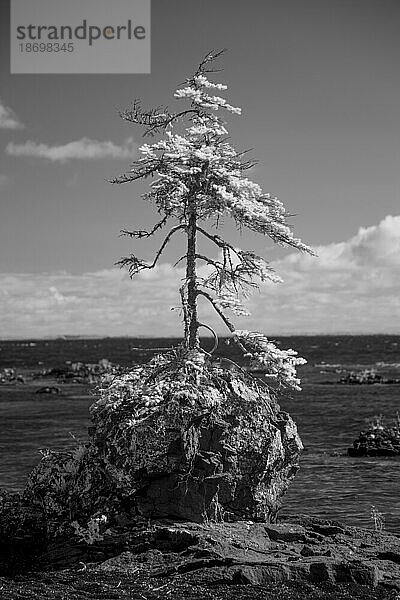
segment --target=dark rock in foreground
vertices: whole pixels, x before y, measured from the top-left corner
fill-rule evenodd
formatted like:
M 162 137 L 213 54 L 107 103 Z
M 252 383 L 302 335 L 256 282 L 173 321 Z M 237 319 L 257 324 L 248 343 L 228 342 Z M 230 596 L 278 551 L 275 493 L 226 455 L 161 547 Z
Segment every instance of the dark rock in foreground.
M 400 591 L 400 538 L 390 534 L 346 526 L 340 523 L 307 517 L 300 517 L 275 524 L 247 522 L 201 524 L 158 521 L 141 527 L 115 528 L 104 534 L 103 539 L 90 544 L 73 538 L 51 544 L 34 556 L 29 568 L 37 571 L 36 575 L 25 576 L 25 580 L 42 583 L 41 594 L 37 598 L 63 598 L 55 595 L 52 586 L 72 573 L 74 578 L 69 580 L 70 590 L 64 586 L 63 593 L 71 600 L 75 598 L 123 598 L 122 590 L 135 588 L 136 595 L 130 597 L 158 598 L 170 593 L 172 598 L 293 598 L 395 598 Z M 78 581 L 92 580 L 98 583 L 91 596 L 73 596 Z M 2 579 L 0 583 L 7 599 L 28 597 L 12 595 L 22 577 L 13 580 Z M 120 596 L 115 588 L 123 585 Z M 61 574 L 48 572 L 63 569 Z

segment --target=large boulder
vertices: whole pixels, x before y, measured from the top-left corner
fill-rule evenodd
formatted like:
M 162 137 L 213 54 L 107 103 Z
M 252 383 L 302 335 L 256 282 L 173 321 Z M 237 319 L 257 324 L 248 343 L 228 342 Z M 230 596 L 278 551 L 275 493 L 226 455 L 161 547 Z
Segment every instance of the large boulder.
M 189 381 L 183 368 L 163 373 L 161 380 L 150 381 L 149 389 L 142 390 L 142 382 L 137 386 L 137 373 L 132 372 L 113 381 L 101 398 L 91 409 L 94 424 L 92 442 L 97 450 L 97 457 L 104 471 L 120 494 L 130 498 L 132 508 L 142 517 L 183 519 L 198 522 L 208 520 L 237 520 L 241 519 L 268 520 L 274 519 L 281 504 L 280 500 L 298 469 L 298 457 L 302 447 L 295 425 L 289 415 L 281 411 L 279 405 L 258 381 L 237 373 L 209 367 L 195 383 Z M 145 367 L 139 367 L 141 379 L 148 377 Z
M 70 453 L 48 452 L 29 477 L 23 496 L 23 504 L 42 513 L 48 540 L 71 531 L 71 523 L 82 532 L 82 527 L 97 535 L 99 524 L 166 518 L 196 522 L 249 520 L 274 521 L 281 504 L 281 499 L 298 469 L 298 459 L 302 446 L 295 424 L 287 413 L 282 412 L 272 392 L 258 380 L 239 370 L 225 370 L 199 353 L 182 355 L 157 357 L 148 364 L 136 366 L 124 374 L 109 374 L 103 379 L 98 399 L 91 407 L 92 426 L 89 431 L 89 442 Z

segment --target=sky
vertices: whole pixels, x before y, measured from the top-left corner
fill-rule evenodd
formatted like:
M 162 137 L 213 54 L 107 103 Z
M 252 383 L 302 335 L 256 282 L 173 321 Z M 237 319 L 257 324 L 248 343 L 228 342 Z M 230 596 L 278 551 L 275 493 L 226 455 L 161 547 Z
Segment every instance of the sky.
M 30 338 L 61 335 L 181 335 L 179 304 L 177 289 L 182 273 L 171 266 L 182 253 L 182 239 L 172 242 L 158 268 L 133 280 L 113 264 L 130 251 L 151 259 L 159 240 L 133 243 L 118 236 L 122 228 L 147 228 L 158 216 L 140 197 L 146 185 L 111 186 L 106 180 L 127 170 L 143 140 L 139 129 L 121 120 L 117 111 L 128 106 L 134 98 L 141 98 L 145 106 L 174 105 L 173 91 L 194 71 L 201 58 L 212 49 L 226 48 L 219 80 L 227 84 L 229 102 L 244 109 L 241 117 L 228 117 L 231 140 L 238 148 L 250 148 L 258 163 L 250 176 L 268 192 L 279 197 L 288 209 L 295 233 L 314 248 L 318 256 L 311 257 L 276 247 L 264 237 L 244 232 L 240 236 L 228 221 L 223 230 L 235 244 L 263 255 L 284 280 L 284 284 L 265 284 L 249 301 L 251 318 L 237 320 L 238 327 L 262 331 L 271 335 L 326 333 L 400 333 L 400 76 L 398 71 L 400 4 L 395 0 L 203 0 L 152 0 L 152 66 L 150 75 L 11 75 L 9 64 L 9 2 L 0 0 L 0 338 Z M 200 318 L 222 334 L 224 327 L 203 303 Z

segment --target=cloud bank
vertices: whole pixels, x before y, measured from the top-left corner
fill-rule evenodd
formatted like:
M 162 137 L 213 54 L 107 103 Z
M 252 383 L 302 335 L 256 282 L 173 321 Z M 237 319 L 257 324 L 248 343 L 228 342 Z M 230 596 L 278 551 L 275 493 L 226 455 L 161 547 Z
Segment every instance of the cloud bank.
M 3 103 L 0 98 L 0 129 L 23 129 L 24 127 L 12 109 L 8 107 Z
M 305 333 L 400 333 L 400 216 L 388 216 L 377 225 L 359 229 L 358 233 L 348 240 L 315 248 L 319 257 L 292 253 L 272 265 L 285 281 L 282 285 L 264 284 L 260 293 L 252 296 L 248 304 L 253 316 L 235 320 L 238 327 L 262 331 L 270 335 Z M 179 310 L 170 311 L 171 307 L 179 306 L 178 288 L 183 274 L 182 269 L 176 270 L 169 264 L 162 264 L 152 271 L 143 273 L 131 282 L 126 272 L 113 269 L 73 276 L 64 273 L 33 275 L 0 274 L 0 328 L 3 337 L 37 337 L 63 334 L 155 336 L 181 335 Z M 224 329 L 210 306 L 202 302 L 200 308 L 201 320 L 223 333 Z
M 338 332 L 359 333 L 375 333 L 388 332 L 400 334 L 400 216 L 388 216 L 378 224 L 367 228 L 361 227 L 355 236 L 346 241 L 316 247 L 317 257 L 296 253 L 290 254 L 273 265 L 285 282 L 279 286 L 264 286 L 262 297 L 256 297 L 249 302 L 255 317 L 252 321 L 254 327 L 261 321 L 268 330 L 289 334 L 293 332 L 306 333 L 334 333 Z
M 71 160 L 120 159 L 126 159 L 133 158 L 136 153 L 137 146 L 132 137 L 127 138 L 123 144 L 119 146 L 110 141 L 100 141 L 94 140 L 84 137 L 84 138 L 61 145 L 55 146 L 50 146 L 46 144 L 33 141 L 27 141 L 21 144 L 17 144 L 13 142 L 8 143 L 6 150 L 6 154 L 17 157 L 32 157 L 44 159 L 54 163 L 65 163 Z

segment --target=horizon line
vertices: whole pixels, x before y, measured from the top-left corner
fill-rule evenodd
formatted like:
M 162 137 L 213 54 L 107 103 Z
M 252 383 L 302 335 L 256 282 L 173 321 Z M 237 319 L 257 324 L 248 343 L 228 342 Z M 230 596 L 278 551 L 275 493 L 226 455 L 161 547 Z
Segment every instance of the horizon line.
M 183 336 L 169 335 L 156 336 L 148 335 L 108 335 L 90 334 L 86 335 L 82 334 L 61 334 L 56 335 L 37 337 L 0 337 L 0 342 L 27 341 L 40 341 L 73 340 L 84 339 L 88 340 L 111 339 L 155 339 L 159 340 L 164 339 L 179 340 L 183 339 Z M 400 337 L 400 332 L 364 332 L 360 333 L 344 332 L 325 333 L 321 332 L 313 333 L 275 333 L 265 334 L 269 337 L 338 337 L 336 336 L 347 337 L 395 336 Z M 219 339 L 225 339 L 231 336 L 225 334 L 221 335 L 217 334 Z M 212 335 L 201 335 L 200 338 L 212 338 Z

